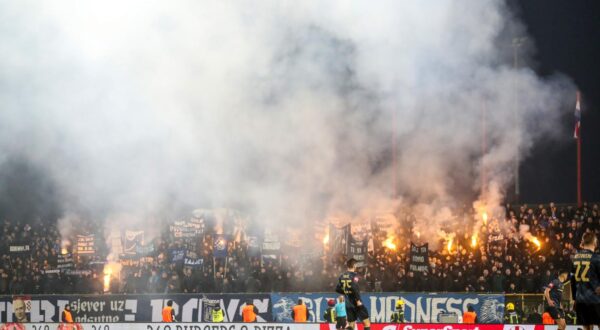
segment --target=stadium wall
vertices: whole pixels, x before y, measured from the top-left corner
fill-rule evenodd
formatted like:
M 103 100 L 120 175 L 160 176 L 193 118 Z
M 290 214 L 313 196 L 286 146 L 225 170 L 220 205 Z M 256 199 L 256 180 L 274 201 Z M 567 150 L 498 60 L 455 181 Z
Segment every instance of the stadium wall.
M 258 322 L 291 322 L 291 309 L 298 299 L 302 299 L 307 306 L 310 315 L 309 320 L 313 322 L 324 322 L 323 317 L 328 299 L 333 299 L 338 295 L 334 293 L 284 293 L 258 294 L 209 294 L 113 295 L 64 295 L 4 296 L 0 297 L 0 322 L 12 322 L 15 318 L 13 311 L 13 300 L 22 299 L 25 303 L 28 321 L 35 323 L 47 323 L 58 322 L 65 305 L 70 305 L 75 321 L 85 323 L 160 322 L 162 310 L 168 300 L 173 300 L 177 320 L 184 322 L 210 322 L 212 308 L 218 303 L 224 311 L 226 322 L 241 322 L 241 309 L 249 298 L 258 309 Z M 504 311 L 504 296 L 499 294 L 409 293 L 366 293 L 361 296 L 370 313 L 372 322 L 389 322 L 397 299 L 403 299 L 405 303 L 405 314 L 407 322 L 424 323 L 440 322 L 439 317 L 448 314 L 461 315 L 471 304 L 477 312 L 481 323 L 502 323 Z

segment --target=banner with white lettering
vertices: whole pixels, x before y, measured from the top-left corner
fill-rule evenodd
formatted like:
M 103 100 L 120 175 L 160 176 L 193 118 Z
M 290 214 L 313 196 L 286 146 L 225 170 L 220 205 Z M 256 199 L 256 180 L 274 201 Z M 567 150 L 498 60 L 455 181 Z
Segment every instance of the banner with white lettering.
M 21 244 L 23 245 L 10 245 L 9 248 L 9 252 L 12 254 L 29 254 L 31 253 L 31 249 L 30 245 L 26 244 Z
M 204 231 L 204 219 L 193 218 L 187 221 L 184 220 L 180 221 L 175 221 L 169 228 L 172 238 L 193 238 L 198 237 L 202 235 Z
M 467 306 L 472 305 L 477 313 L 480 323 L 503 323 L 504 303 L 504 295 L 481 294 L 423 293 L 408 293 L 404 294 L 392 293 L 362 293 L 363 304 L 368 308 L 371 322 L 389 322 L 394 311 L 396 301 L 402 299 L 405 303 L 405 317 L 408 322 L 426 323 L 439 322 L 438 318 L 442 315 L 455 314 L 460 318 L 467 309 Z M 291 309 L 296 303 L 298 299 L 302 299 L 307 307 L 312 321 L 325 322 L 322 318 L 323 314 L 327 307 L 327 299 L 333 299 L 338 295 L 334 293 L 328 294 L 316 294 L 280 293 L 271 295 L 273 307 L 273 322 L 292 322 Z
M 169 252 L 170 260 L 173 264 L 174 263 L 180 262 L 184 260 L 186 254 L 186 250 L 179 248 L 181 249 L 170 249 Z
M 95 254 L 96 251 L 95 246 L 95 236 L 96 235 L 93 234 L 89 235 L 77 235 L 76 248 L 76 253 L 79 254 Z
M 429 271 L 428 247 L 428 243 L 418 246 L 411 242 L 410 249 L 410 255 L 409 270 L 413 272 L 423 273 Z
M 187 257 L 187 255 L 184 259 L 184 266 L 190 267 L 193 268 L 198 268 L 202 267 L 204 262 L 203 258 L 195 258 Z
M 368 245 L 368 240 L 356 240 L 351 234 L 350 239 L 348 246 L 348 257 L 357 260 L 356 267 L 362 267 L 366 266 Z
M 66 254 L 59 254 L 57 260 L 57 269 L 58 269 L 64 272 L 65 271 L 70 270 L 74 268 L 74 263 L 72 254 L 68 253 Z
M 17 315 L 22 319 L 26 318 L 28 322 L 39 323 L 58 322 L 65 306 L 70 305 L 75 322 L 86 323 L 148 322 L 162 322 L 162 310 L 168 301 L 172 299 L 176 318 L 179 322 L 204 322 L 204 300 L 217 301 L 224 311 L 225 322 L 242 322 L 241 311 L 247 299 L 251 299 L 258 310 L 257 322 L 268 322 L 272 321 L 270 294 L 210 294 L 201 296 L 196 294 L 174 294 L 172 295 L 79 295 L 40 295 L 33 296 L 23 304 L 26 308 L 21 308 L 21 301 L 17 302 L 10 296 L 0 296 L 0 323 L 17 322 Z

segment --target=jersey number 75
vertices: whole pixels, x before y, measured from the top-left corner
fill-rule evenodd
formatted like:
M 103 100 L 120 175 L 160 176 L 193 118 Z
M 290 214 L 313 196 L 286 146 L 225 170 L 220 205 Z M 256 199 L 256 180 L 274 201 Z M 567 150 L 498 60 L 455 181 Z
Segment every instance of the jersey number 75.
M 340 280 L 340 281 L 342 284 L 342 290 L 343 290 L 345 294 L 350 294 L 352 293 L 351 280 Z

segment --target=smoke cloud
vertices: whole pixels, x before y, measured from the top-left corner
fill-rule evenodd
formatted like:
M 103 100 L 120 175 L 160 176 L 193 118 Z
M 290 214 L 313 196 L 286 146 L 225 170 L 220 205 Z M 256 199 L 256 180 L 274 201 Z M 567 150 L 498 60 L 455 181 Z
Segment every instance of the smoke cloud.
M 267 225 L 301 223 L 308 227 L 334 213 L 356 215 L 401 204 L 416 205 L 424 219 L 422 233 L 448 215 L 447 206 L 478 198 L 497 207 L 512 179 L 513 162 L 517 153 L 523 158 L 539 138 L 551 138 L 560 114 L 574 89 L 566 77 L 541 78 L 526 67 L 513 68 L 512 38 L 524 31 L 502 1 L 393 1 L 261 1 L 257 2 L 163 1 L 0 1 L 0 151 L 4 166 L 15 157 L 44 170 L 60 192 L 60 206 L 65 214 L 80 214 L 95 221 L 124 218 L 131 222 L 164 221 L 175 213 L 195 208 L 228 207 L 244 210 Z M 481 165 L 486 166 L 486 191 L 481 192 Z M 482 119 L 485 113 L 486 144 L 482 154 Z M 399 199 L 394 199 L 393 177 L 398 181 Z

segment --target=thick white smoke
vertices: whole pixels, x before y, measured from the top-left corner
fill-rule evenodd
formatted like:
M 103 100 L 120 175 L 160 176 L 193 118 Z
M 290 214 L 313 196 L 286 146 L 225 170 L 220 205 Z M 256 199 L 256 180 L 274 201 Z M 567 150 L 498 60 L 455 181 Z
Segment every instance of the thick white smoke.
M 61 186 L 65 210 L 110 218 L 117 214 L 129 214 L 141 219 L 162 218 L 178 207 L 232 207 L 245 209 L 269 224 L 302 222 L 308 224 L 336 212 L 358 214 L 367 208 L 388 205 L 393 192 L 392 181 L 396 174 L 401 198 L 407 202 L 434 207 L 423 214 L 446 214 L 445 206 L 479 193 L 479 164 L 485 161 L 492 194 L 499 197 L 511 179 L 512 165 L 517 151 L 524 156 L 538 138 L 551 134 L 572 86 L 563 79 L 542 80 L 527 68 L 512 68 L 511 39 L 520 28 L 501 1 L 273 1 L 102 1 L 0 1 L 0 152 L 7 157 L 16 154 L 46 168 Z M 487 152 L 481 156 L 482 108 L 486 108 Z M 397 136 L 397 168 L 392 167 L 393 119 Z

